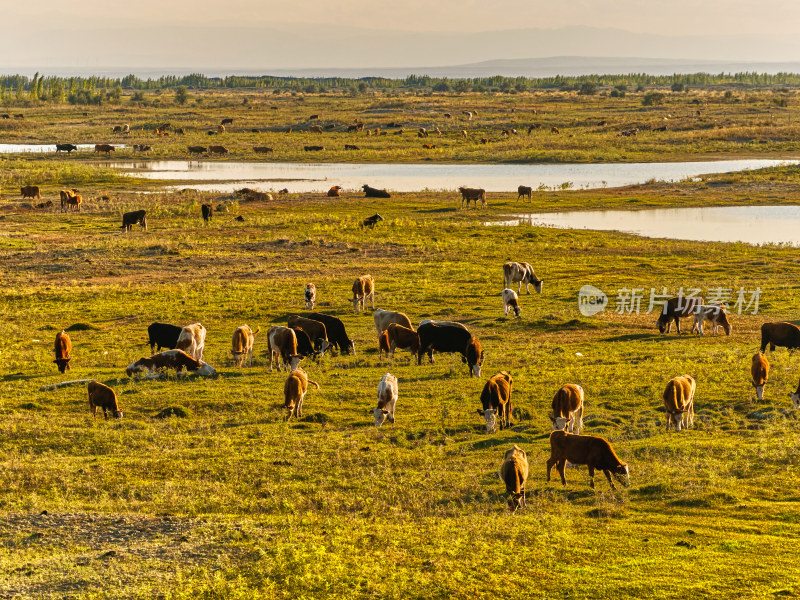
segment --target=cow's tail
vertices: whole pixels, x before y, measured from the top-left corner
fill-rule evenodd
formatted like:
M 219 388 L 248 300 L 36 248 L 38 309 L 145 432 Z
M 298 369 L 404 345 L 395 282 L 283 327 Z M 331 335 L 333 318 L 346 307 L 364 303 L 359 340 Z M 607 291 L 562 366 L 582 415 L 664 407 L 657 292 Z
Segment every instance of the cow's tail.
M 258 326 L 256 330 L 256 331 L 251 332 L 254 334 L 252 335 L 254 335 L 258 334 L 261 330 L 260 326 Z
M 308 380 L 309 385 L 310 384 L 312 384 L 317 388 L 315 389 L 320 389 L 320 385 L 316 382 L 311 380 Z

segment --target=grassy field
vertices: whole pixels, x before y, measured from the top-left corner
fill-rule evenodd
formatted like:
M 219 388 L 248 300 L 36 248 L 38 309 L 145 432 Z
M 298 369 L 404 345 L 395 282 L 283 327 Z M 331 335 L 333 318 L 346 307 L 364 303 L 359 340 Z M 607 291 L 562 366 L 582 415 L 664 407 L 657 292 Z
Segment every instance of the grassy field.
M 756 401 L 748 376 L 763 321 L 796 320 L 800 266 L 795 248 L 645 239 L 622 234 L 491 225 L 521 206 L 512 195 L 490 194 L 488 211 L 459 211 L 453 193 L 400 194 L 388 200 L 291 195 L 263 205 L 198 193 L 138 195 L 118 188 L 108 199 L 93 201 L 82 214 L 32 211 L 9 205 L 0 214 L 0 359 L 0 597 L 49 598 L 493 598 L 499 595 L 527 598 L 770 598 L 800 594 L 795 549 L 800 531 L 799 424 L 788 395 L 797 386 L 800 359 L 781 348 L 769 355 L 772 370 L 763 402 Z M 587 283 L 611 294 L 626 287 L 762 288 L 759 315 L 734 315 L 731 337 L 658 335 L 652 314 L 579 315 L 576 292 Z M 796 169 L 784 168 L 680 184 L 653 184 L 622 189 L 539 193 L 526 210 L 799 203 Z M 283 373 L 267 370 L 265 329 L 302 310 L 302 292 L 308 280 L 317 284 L 320 310 L 342 317 L 357 348 L 357 356 L 330 356 L 303 364 L 322 389 L 308 392 L 303 421 L 283 421 Z M 424 318 L 462 321 L 481 339 L 487 355 L 481 380 L 469 377 L 466 366 L 449 354 L 417 367 L 402 350 L 391 363 L 378 357 L 371 311 L 354 315 L 349 299 L 352 280 L 367 272 L 376 278 L 376 307 L 406 311 L 415 323 Z M 568 486 L 545 482 L 551 397 L 568 381 L 586 389 L 585 433 L 605 436 L 631 468 L 631 486 L 611 493 L 602 475 L 592 492 L 585 468 L 567 470 Z M 133 381 L 124 376 L 125 365 L 146 354 L 146 326 L 155 320 L 183 325 L 200 320 L 207 328 L 206 360 L 222 374 L 214 380 Z M 514 375 L 514 426 L 489 436 L 476 412 L 484 380 L 501 369 Z M 688 372 L 698 379 L 695 429 L 667 434 L 661 394 L 668 379 Z M 497 472 L 504 452 L 514 443 L 526 449 L 531 463 L 527 510 L 509 516 Z M 502 263 L 508 259 L 530 261 L 545 282 L 542 295 L 521 295 L 522 319 L 502 317 Z M 91 421 L 84 385 L 40 392 L 42 384 L 93 377 L 114 387 L 126 416 L 120 421 Z M 388 370 L 399 378 L 397 422 L 376 430 L 370 414 L 378 381 Z M 253 367 L 234 368 L 230 354 L 230 335 L 242 323 L 260 327 Z M 52 362 L 52 341 L 59 329 L 68 328 L 74 345 L 72 371 L 60 376 Z M 120 213 L 133 208 L 147 208 L 150 230 L 121 234 Z M 209 200 L 229 207 L 206 226 L 200 218 L 199 204 Z M 387 219 L 374 230 L 361 230 L 360 220 L 377 211 Z M 114 182 L 85 187 L 87 197 L 100 196 Z M 170 407 L 184 416 L 159 418 Z

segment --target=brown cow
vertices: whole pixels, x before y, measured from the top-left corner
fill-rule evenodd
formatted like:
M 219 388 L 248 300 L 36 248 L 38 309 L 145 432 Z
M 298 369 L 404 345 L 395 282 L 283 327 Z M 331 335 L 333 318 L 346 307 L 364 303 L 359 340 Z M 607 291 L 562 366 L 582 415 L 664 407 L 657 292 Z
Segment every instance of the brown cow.
M 800 328 L 791 323 L 785 322 L 769 322 L 763 324 L 761 328 L 761 352 L 765 353 L 768 344 L 771 351 L 775 350 L 776 346 L 781 346 L 790 349 L 800 348 Z
M 80 210 L 80 206 L 83 198 L 78 194 L 78 190 L 73 189 L 71 190 L 60 190 L 61 208 L 62 212 L 72 206 L 77 210 Z
M 55 355 L 55 359 L 53 362 L 57 364 L 59 372 L 64 373 L 70 368 L 71 354 L 72 347 L 71 340 L 67 333 L 63 330 L 56 335 L 54 349 Z
M 415 356 L 419 351 L 420 344 L 419 335 L 412 329 L 396 323 L 390 323 L 385 331 L 387 333 L 389 346 L 389 356 L 393 359 L 395 348 L 408 349 L 412 352 L 412 356 Z
M 562 484 L 566 486 L 566 481 L 564 471 L 567 461 L 575 465 L 587 464 L 590 478 L 590 487 L 594 488 L 594 470 L 602 470 L 607 478 L 612 490 L 616 489 L 611 478 L 612 473 L 626 488 L 629 483 L 629 470 L 627 464 L 620 461 L 608 441 L 600 437 L 585 435 L 574 435 L 561 430 L 555 430 L 550 435 L 551 455 L 547 462 L 547 479 L 549 483 L 551 468 L 555 465 L 561 477 Z
M 266 154 L 274 152 L 273 148 L 269 147 L 259 146 L 254 146 L 253 149 L 254 153 Z
M 118 404 L 117 398 L 113 389 L 92 379 L 87 386 L 89 404 L 93 419 L 96 417 L 96 413 L 98 408 L 102 409 L 104 417 L 107 420 L 109 411 L 114 418 L 123 418 L 123 413 Z
M 37 199 L 41 200 L 40 192 L 40 188 L 37 186 L 31 185 L 20 187 L 21 191 L 21 195 L 23 199 L 28 198 Z
M 374 304 L 374 281 L 371 275 L 365 275 L 356 279 L 352 287 L 353 295 L 352 303 L 356 312 L 359 312 L 359 306 L 362 311 L 368 298 L 371 302 L 371 304 L 373 311 L 375 309 Z
M 476 209 L 478 205 L 478 200 L 480 200 L 483 208 L 486 208 L 486 190 L 479 188 L 469 188 L 461 186 L 458 190 L 462 196 L 461 208 L 464 208 L 464 203 L 466 202 L 467 209 L 469 206 L 469 202 L 472 201 Z
M 305 288 L 304 295 L 304 308 L 314 310 L 316 303 L 316 287 L 314 283 L 308 283 Z
M 339 197 L 341 196 L 340 192 L 341 188 L 342 187 L 337 185 L 330 188 L 327 193 L 327 197 Z
M 770 365 L 765 355 L 760 352 L 756 352 L 752 357 L 751 368 L 752 383 L 755 388 L 757 399 L 762 401 L 763 397 L 764 386 L 767 381 L 770 369 Z
M 203 357 L 205 339 L 207 332 L 206 328 L 200 323 L 196 323 L 184 326 L 178 338 L 176 348 L 182 350 L 198 361 L 202 361 Z
M 387 329 L 391 323 L 395 323 L 412 330 L 413 332 L 414 328 L 410 319 L 405 313 L 380 309 L 376 309 L 373 315 L 374 324 L 377 332 L 379 334 Z
M 518 188 L 518 201 L 520 198 L 527 197 L 530 201 L 532 197 L 532 187 L 528 186 L 524 186 L 520 185 Z
M 210 145 L 208 148 L 208 154 L 222 154 L 227 155 L 231 153 L 226 147 L 219 145 Z
M 556 393 L 552 401 L 552 413 L 553 430 L 564 430 L 574 434 L 580 434 L 583 426 L 582 418 L 584 403 L 584 392 L 581 386 L 573 384 L 565 384 Z
M 316 352 L 323 353 L 329 348 L 330 344 L 328 340 L 327 331 L 325 324 L 318 320 L 299 316 L 300 315 L 293 315 L 288 318 L 287 325 L 291 328 L 301 328 L 306 332 L 313 343 Z
M 200 146 L 194 145 L 196 146 L 188 146 L 188 151 L 190 154 L 194 153 L 199 154 L 208 152 L 208 148 L 205 146 Z
M 500 429 L 510 427 L 512 414 L 511 397 L 513 385 L 513 377 L 505 371 L 501 371 L 489 379 L 482 390 L 481 396 L 482 410 L 476 411 L 485 418 L 487 434 L 497 430 L 497 415 L 500 415 Z
M 384 351 L 388 358 L 391 351 L 388 334 L 388 331 L 384 331 L 379 334 L 378 339 L 379 355 L 379 359 L 382 358 Z
M 115 147 L 109 144 L 96 144 L 94 148 L 95 153 L 101 152 L 105 153 L 110 156 L 110 153 L 114 151 Z
M 525 452 L 515 444 L 514 446 L 505 453 L 503 462 L 501 466 L 499 474 L 506 486 L 506 492 L 509 496 L 507 501 L 510 512 L 513 513 L 520 508 L 526 507 L 525 490 L 525 484 L 528 477 L 529 467 L 527 456 Z
M 255 335 L 261 331 L 259 326 L 255 332 L 247 325 L 243 325 L 236 328 L 232 338 L 232 348 L 231 352 L 233 356 L 236 366 L 242 366 L 244 361 L 249 359 L 248 366 L 252 366 L 252 358 Z
M 308 379 L 306 372 L 302 368 L 296 367 L 291 373 L 287 379 L 284 386 L 284 407 L 287 411 L 287 420 L 293 415 L 298 419 L 302 417 L 302 407 L 309 383 L 313 384 L 317 389 L 320 389 L 319 384 Z
M 668 383 L 663 394 L 663 399 L 667 417 L 667 432 L 672 425 L 678 431 L 693 425 L 694 414 L 693 401 L 696 385 L 694 378 L 689 375 L 672 378 Z
M 703 298 L 698 296 L 679 296 L 671 298 L 664 303 L 661 313 L 657 320 L 658 329 L 662 334 L 671 332 L 672 321 L 675 322 L 677 333 L 681 334 L 679 318 L 692 317 L 697 309 L 703 305 Z
M 321 126 L 319 125 L 313 125 L 309 127 L 309 131 L 311 132 L 318 133 L 322 133 L 323 131 Z

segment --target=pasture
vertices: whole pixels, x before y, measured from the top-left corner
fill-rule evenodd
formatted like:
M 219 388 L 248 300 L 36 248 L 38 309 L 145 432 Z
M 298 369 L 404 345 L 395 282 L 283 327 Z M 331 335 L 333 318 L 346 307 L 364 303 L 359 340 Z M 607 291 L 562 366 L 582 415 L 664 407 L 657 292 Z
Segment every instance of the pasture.
M 521 206 L 514 194 L 488 194 L 488 210 L 457 210 L 457 193 L 400 194 L 388 199 L 296 195 L 261 204 L 194 192 L 138 195 L 112 181 L 85 188 L 86 208 L 79 214 L 6 207 L 0 215 L 0 322 L 0 432 L 0 596 L 46 598 L 493 598 L 717 597 L 772 598 L 800 593 L 794 548 L 800 534 L 798 420 L 789 398 L 800 377 L 800 359 L 782 348 L 768 354 L 773 368 L 760 403 L 749 382 L 750 358 L 758 347 L 761 322 L 797 319 L 799 265 L 796 248 L 644 239 L 623 234 L 490 225 Z M 576 293 L 588 283 L 611 295 L 623 288 L 725 287 L 763 290 L 758 315 L 732 315 L 732 336 L 659 335 L 653 314 L 579 315 Z M 677 184 L 655 184 L 624 189 L 534 194 L 531 210 L 798 202 L 795 169 L 786 168 Z M 321 388 L 308 391 L 302 421 L 283 420 L 283 372 L 267 370 L 265 330 L 303 311 L 303 290 L 308 281 L 316 284 L 319 311 L 339 316 L 356 344 L 357 356 L 330 355 L 303 365 Z M 480 339 L 487 354 L 481 379 L 471 378 L 457 355 L 435 355 L 436 363 L 417 365 L 400 349 L 392 362 L 379 360 L 371 309 L 355 315 L 350 301 L 352 280 L 369 272 L 375 279 L 377 307 L 407 312 L 416 325 L 422 318 L 461 321 Z M 563 383 L 577 383 L 585 389 L 584 433 L 606 437 L 630 468 L 631 486 L 612 493 L 601 474 L 592 492 L 585 467 L 567 470 L 567 487 L 545 480 L 551 398 Z M 153 321 L 207 326 L 205 359 L 221 373 L 219 379 L 130 380 L 124 367 L 148 353 L 146 328 Z M 501 369 L 514 375 L 514 426 L 490 435 L 476 411 L 484 381 Z M 668 434 L 661 395 L 668 379 L 686 373 L 697 379 L 695 428 Z M 544 282 L 542 295 L 520 295 L 521 319 L 502 316 L 502 264 L 508 259 L 530 262 Z M 504 452 L 517 443 L 530 457 L 527 509 L 509 516 L 498 472 Z M 40 385 L 91 377 L 114 387 L 125 415 L 121 421 L 91 420 L 85 385 L 41 392 Z M 376 430 L 370 410 L 376 403 L 376 385 L 386 371 L 399 378 L 396 422 Z M 230 352 L 231 334 L 243 323 L 260 328 L 252 367 L 235 367 Z M 61 376 L 52 362 L 53 338 L 66 327 L 73 342 L 72 370 Z M 120 232 L 122 211 L 147 209 L 149 231 Z M 199 205 L 208 201 L 229 207 L 203 224 Z M 372 230 L 360 228 L 361 219 L 378 212 L 386 219 Z

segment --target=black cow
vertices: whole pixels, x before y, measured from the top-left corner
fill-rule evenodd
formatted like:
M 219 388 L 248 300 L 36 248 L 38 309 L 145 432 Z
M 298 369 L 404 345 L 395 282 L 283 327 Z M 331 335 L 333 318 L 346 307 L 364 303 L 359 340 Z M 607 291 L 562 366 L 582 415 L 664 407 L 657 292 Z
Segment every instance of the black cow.
M 367 218 L 362 221 L 362 227 L 368 227 L 373 228 L 379 222 L 385 220 L 381 215 L 376 213 L 376 214 Z
M 61 153 L 59 152 L 66 151 L 69 155 L 72 151 L 76 151 L 78 150 L 77 146 L 69 143 L 63 144 L 56 143 L 56 153 Z
M 213 213 L 213 208 L 211 204 L 201 204 L 202 215 L 203 221 L 207 222 L 212 219 Z
M 162 323 L 154 322 L 148 328 L 149 343 L 151 348 L 151 353 L 154 354 L 157 346 L 159 351 L 163 348 L 172 349 L 176 349 L 178 338 L 182 330 L 182 327 Z
M 344 325 L 341 320 L 333 316 L 321 313 L 311 313 L 304 316 L 307 318 L 318 321 L 325 325 L 329 342 L 332 346 L 336 346 L 342 354 L 347 353 L 354 355 L 356 354 L 354 343 L 347 335 Z
M 484 358 L 484 353 L 478 339 L 473 337 L 466 327 L 459 323 L 444 321 L 425 320 L 421 322 L 418 331 L 420 342 L 418 354 L 418 364 L 421 364 L 423 355 L 427 353 L 432 364 L 433 362 L 433 351 L 462 354 L 462 361 L 469 365 L 471 376 L 480 376 L 481 368 Z
M 362 186 L 365 193 L 365 197 L 384 198 L 391 198 L 390 194 L 384 189 L 384 190 L 373 188 L 366 184 Z
M 317 354 L 313 347 L 311 340 L 307 332 L 305 332 L 301 327 L 291 327 L 295 334 L 297 342 L 297 354 L 305 356 L 313 356 Z
M 134 224 L 140 224 L 141 228 L 147 230 L 146 211 L 144 210 L 140 210 L 138 211 L 132 211 L 123 214 L 123 220 L 121 228 L 127 232 L 131 231 Z

